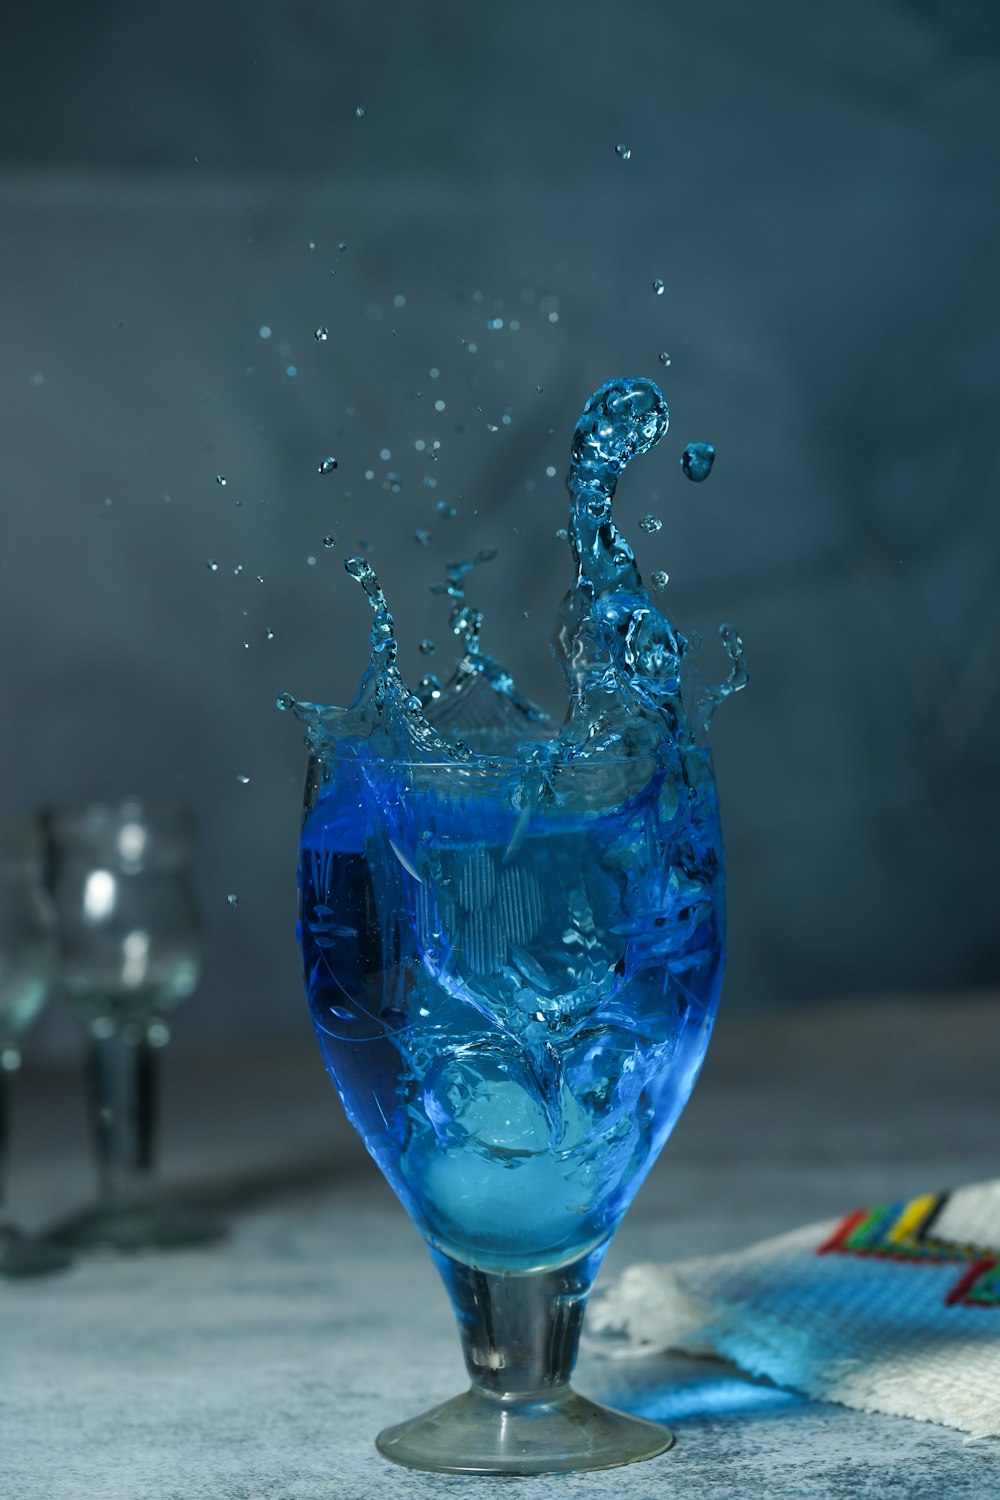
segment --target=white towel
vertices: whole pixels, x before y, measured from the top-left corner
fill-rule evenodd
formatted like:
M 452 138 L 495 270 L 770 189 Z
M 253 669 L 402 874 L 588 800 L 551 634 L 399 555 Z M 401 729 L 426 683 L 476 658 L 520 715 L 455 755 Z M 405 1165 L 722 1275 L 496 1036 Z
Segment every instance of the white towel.
M 593 1299 L 588 1320 L 595 1346 L 609 1353 L 642 1353 L 669 1348 L 723 1356 L 746 1371 L 812 1397 L 866 1410 L 938 1422 L 980 1437 L 1000 1436 L 1000 1180 L 855 1212 L 844 1219 L 801 1229 L 736 1253 L 663 1265 L 636 1264 Z

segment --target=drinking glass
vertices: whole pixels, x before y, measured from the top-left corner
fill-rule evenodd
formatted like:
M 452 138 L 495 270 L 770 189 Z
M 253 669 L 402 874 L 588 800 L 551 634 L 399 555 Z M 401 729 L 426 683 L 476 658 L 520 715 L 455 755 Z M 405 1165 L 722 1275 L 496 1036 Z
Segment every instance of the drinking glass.
M 42 1011 L 54 977 L 54 953 L 51 911 L 40 882 L 40 845 L 37 826 L 28 820 L 0 829 L 0 1190 L 7 1135 L 7 1082 L 21 1064 L 21 1038 Z M 0 1277 L 41 1274 L 66 1267 L 71 1259 L 63 1250 L 29 1237 L 9 1224 L 0 1224 Z
M 453 1303 L 472 1387 L 466 1393 L 377 1436 L 382 1454 L 410 1467 L 446 1472 L 523 1474 L 611 1466 L 659 1454 L 674 1441 L 667 1429 L 585 1400 L 569 1386 L 588 1292 L 618 1224 L 684 1106 L 703 1059 L 719 994 L 724 946 L 724 873 L 714 781 L 708 749 L 666 749 L 655 758 L 548 765 L 544 770 L 503 763 L 404 764 L 345 746 L 309 764 L 300 862 L 300 933 L 306 989 L 321 1049 L 348 1116 L 426 1241 Z
M 46 881 L 56 911 L 60 985 L 87 1036 L 90 1112 L 99 1169 L 99 1202 L 50 1231 L 52 1241 L 75 1247 L 111 1246 L 123 1250 L 188 1245 L 215 1238 L 221 1231 L 218 1223 L 158 1201 L 153 1191 L 158 1055 L 169 1040 L 169 1016 L 195 989 L 201 967 L 202 921 L 191 871 L 196 819 L 188 806 L 130 799 L 115 803 L 80 803 L 47 809 L 41 818 L 46 832 Z

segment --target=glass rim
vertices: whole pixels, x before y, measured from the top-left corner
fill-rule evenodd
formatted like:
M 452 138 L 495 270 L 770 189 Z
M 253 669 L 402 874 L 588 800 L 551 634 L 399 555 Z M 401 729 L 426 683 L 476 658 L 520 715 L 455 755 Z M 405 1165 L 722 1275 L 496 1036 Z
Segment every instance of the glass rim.
M 630 756 L 611 756 L 550 763 L 523 761 L 500 755 L 488 758 L 480 751 L 467 761 L 421 760 L 381 755 L 359 755 L 340 753 L 336 749 L 331 752 L 310 752 L 309 760 L 321 766 L 327 764 L 389 767 L 397 767 L 402 770 L 457 771 L 467 773 L 483 773 L 506 774 L 512 772 L 527 772 L 536 767 L 560 774 L 606 770 L 631 767 L 669 768 L 653 754 Z M 710 745 L 693 745 L 673 748 L 680 755 L 710 753 Z

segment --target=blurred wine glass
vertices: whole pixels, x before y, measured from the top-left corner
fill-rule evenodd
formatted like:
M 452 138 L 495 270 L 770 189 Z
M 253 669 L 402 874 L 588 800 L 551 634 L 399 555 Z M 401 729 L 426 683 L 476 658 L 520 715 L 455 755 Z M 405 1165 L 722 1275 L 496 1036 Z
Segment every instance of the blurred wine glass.
M 99 1169 L 98 1202 L 50 1232 L 53 1242 L 75 1247 L 111 1246 L 123 1250 L 186 1245 L 214 1239 L 222 1232 L 218 1223 L 158 1201 L 154 1191 L 157 1059 L 170 1037 L 169 1018 L 175 1007 L 193 993 L 201 971 L 202 919 L 190 869 L 196 833 L 193 810 L 184 805 L 128 799 L 115 803 L 81 803 L 49 808 L 41 816 L 46 835 L 46 883 L 57 917 L 59 982 L 67 1001 L 85 1029 L 88 1041 L 91 1117 Z
M 38 1017 L 48 997 L 54 973 L 53 913 L 41 885 L 40 839 L 37 825 L 27 820 L 0 829 L 0 1158 L 4 1153 L 7 1137 L 7 1083 L 21 1063 L 21 1038 Z M 67 1266 L 71 1258 L 59 1247 L 30 1238 L 11 1225 L 0 1225 L 0 1277 L 41 1274 Z

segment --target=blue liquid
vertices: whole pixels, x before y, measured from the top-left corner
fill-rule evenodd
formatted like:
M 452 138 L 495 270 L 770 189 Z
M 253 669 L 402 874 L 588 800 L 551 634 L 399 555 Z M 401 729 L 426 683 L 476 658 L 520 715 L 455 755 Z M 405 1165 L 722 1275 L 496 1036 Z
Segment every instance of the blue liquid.
M 519 694 L 509 673 L 480 647 L 481 616 L 466 600 L 467 563 L 452 564 L 439 590 L 452 598 L 451 626 L 463 653 L 446 686 L 428 677 L 412 694 L 396 667 L 395 626 L 378 581 L 364 558 L 347 560 L 372 605 L 372 662 L 353 705 L 343 710 L 279 698 L 306 723 L 311 757 L 302 843 L 300 936 L 309 1004 L 326 1063 L 353 1124 L 422 1232 L 445 1254 L 486 1270 L 527 1271 L 558 1266 L 606 1244 L 688 1099 L 704 1055 L 719 994 L 724 954 L 724 858 L 706 727 L 716 705 L 746 682 L 739 636 L 723 627 L 732 668 L 728 683 L 708 688 L 692 668 L 686 638 L 652 605 L 631 550 L 611 519 L 612 500 L 621 471 L 667 432 L 667 404 L 652 381 L 614 381 L 592 396 L 574 434 L 569 477 L 571 546 L 577 574 L 560 610 L 554 646 L 566 678 L 569 706 L 560 731 Z

